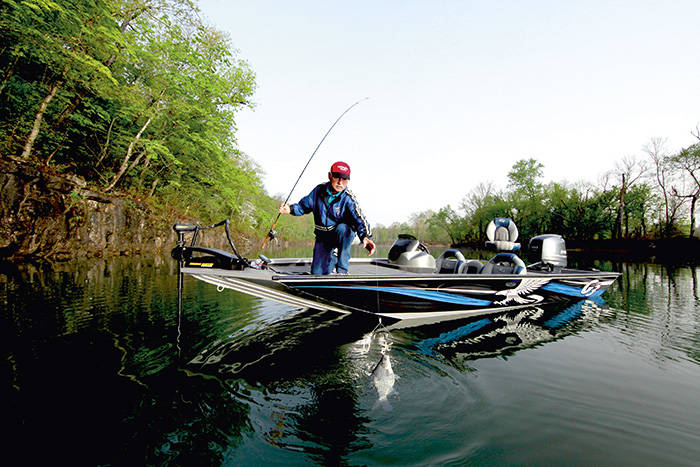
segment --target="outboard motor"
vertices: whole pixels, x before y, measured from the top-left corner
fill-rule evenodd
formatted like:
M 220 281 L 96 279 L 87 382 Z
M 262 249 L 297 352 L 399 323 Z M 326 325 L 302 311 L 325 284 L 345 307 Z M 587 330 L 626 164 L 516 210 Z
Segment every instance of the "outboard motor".
M 528 244 L 528 261 L 532 263 L 531 268 L 545 269 L 556 272 L 560 272 L 562 268 L 567 267 L 567 253 L 564 239 L 560 235 L 552 234 L 545 234 L 539 236 L 533 237 Z
M 411 235 L 405 234 L 400 234 L 390 249 L 388 255 L 389 263 L 397 266 L 401 269 L 413 272 L 434 272 L 436 263 L 434 258 L 429 252 L 428 248 Z

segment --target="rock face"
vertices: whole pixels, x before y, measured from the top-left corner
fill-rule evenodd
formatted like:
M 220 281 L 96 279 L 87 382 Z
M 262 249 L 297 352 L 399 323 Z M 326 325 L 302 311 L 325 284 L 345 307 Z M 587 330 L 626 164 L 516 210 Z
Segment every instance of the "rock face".
M 169 250 L 175 245 L 176 237 L 171 226 L 176 222 L 194 222 L 190 220 L 168 219 L 154 212 L 147 206 L 132 200 L 108 196 L 87 189 L 85 181 L 77 177 L 54 174 L 43 167 L 38 167 L 12 160 L 0 159 L 0 259 L 26 259 L 35 257 L 54 258 L 72 258 L 135 254 L 143 252 L 156 253 Z

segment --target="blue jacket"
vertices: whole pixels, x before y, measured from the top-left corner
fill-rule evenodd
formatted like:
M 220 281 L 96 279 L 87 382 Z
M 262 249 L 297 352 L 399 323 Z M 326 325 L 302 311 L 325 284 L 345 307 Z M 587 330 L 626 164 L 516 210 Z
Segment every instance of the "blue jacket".
M 290 214 L 297 216 L 313 212 L 314 218 L 316 235 L 322 232 L 333 231 L 337 224 L 346 224 L 356 231 L 361 241 L 365 237 L 371 237 L 371 228 L 363 214 L 353 193 L 347 188 L 331 200 L 329 205 L 326 201 L 329 196 L 328 189 L 331 185 L 327 182 L 317 186 L 296 204 L 290 205 Z

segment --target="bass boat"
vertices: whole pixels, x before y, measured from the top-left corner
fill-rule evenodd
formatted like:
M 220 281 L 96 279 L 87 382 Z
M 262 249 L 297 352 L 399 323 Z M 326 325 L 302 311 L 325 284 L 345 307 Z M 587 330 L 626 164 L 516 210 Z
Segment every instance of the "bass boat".
M 516 253 L 520 248 L 517 228 L 511 219 L 497 218 L 488 225 L 486 246 L 496 252 L 488 261 L 467 258 L 457 249 L 447 249 L 436 259 L 423 244 L 410 235 L 400 235 L 390 249 L 386 258 L 351 258 L 348 274 L 310 275 L 311 258 L 268 258 L 262 254 L 258 259 L 245 258 L 239 254 L 230 236 L 228 220 L 208 227 L 177 223 L 173 227 L 178 237 L 177 245 L 172 251 L 172 256 L 179 264 L 179 290 L 185 274 L 224 289 L 229 289 L 296 307 L 343 313 L 364 313 L 378 316 L 393 324 L 400 321 L 407 326 L 464 318 L 516 309 L 599 297 L 619 277 L 621 273 L 568 268 L 565 241 L 561 236 L 553 234 L 540 235 L 529 240 L 527 251 L 528 266 Z M 224 225 L 231 252 L 197 245 L 198 231 Z M 188 245 L 185 236 L 192 234 Z

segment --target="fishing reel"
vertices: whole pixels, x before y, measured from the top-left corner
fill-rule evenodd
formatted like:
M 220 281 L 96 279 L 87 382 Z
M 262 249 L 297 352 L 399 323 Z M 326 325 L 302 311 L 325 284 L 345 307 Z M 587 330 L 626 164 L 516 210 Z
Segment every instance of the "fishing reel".
M 253 260 L 250 262 L 250 266 L 255 269 L 265 270 L 268 269 L 275 272 L 279 272 L 271 266 L 272 260 L 263 254 L 259 254 L 259 259 Z
M 270 229 L 270 230 L 268 233 L 268 238 L 270 241 L 274 241 L 276 245 L 279 245 L 279 241 L 277 237 L 277 233 L 274 229 Z

